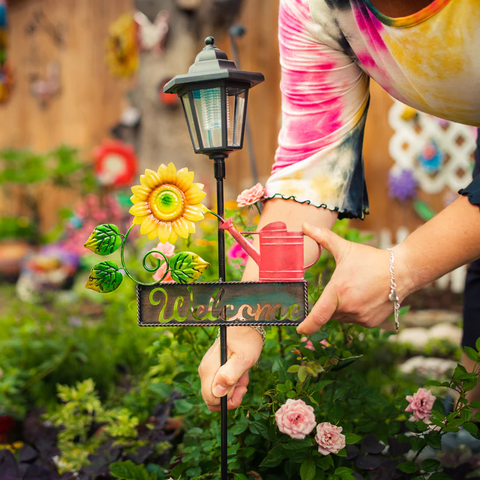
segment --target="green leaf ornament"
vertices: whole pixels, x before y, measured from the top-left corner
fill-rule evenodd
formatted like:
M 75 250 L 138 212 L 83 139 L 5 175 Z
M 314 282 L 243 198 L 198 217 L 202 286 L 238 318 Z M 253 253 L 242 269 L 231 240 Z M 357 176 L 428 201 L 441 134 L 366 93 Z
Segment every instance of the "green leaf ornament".
M 175 282 L 183 284 L 195 282 L 210 264 L 204 260 L 197 254 L 190 252 L 182 252 L 173 256 L 169 261 L 170 273 L 172 278 Z
M 119 267 L 114 262 L 108 261 L 104 261 L 94 266 L 91 271 L 87 282 L 85 288 L 93 290 L 100 293 L 108 293 L 117 289 L 123 280 L 123 276 L 119 271 Z
M 89 237 L 84 246 L 93 252 L 99 255 L 109 255 L 116 251 L 120 246 L 122 242 L 122 237 L 117 226 L 113 224 L 103 224 L 97 226 Z

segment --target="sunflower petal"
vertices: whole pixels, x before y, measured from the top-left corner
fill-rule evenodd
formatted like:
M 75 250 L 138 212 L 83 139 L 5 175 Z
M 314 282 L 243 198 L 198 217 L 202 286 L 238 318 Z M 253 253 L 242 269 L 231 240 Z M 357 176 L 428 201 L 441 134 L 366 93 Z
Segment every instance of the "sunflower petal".
M 175 184 L 176 183 L 177 173 L 176 169 L 173 163 L 172 162 L 168 164 L 164 173 L 164 177 L 163 182 L 167 183 L 171 183 Z
M 202 210 L 199 205 L 195 205 L 195 206 L 190 205 L 185 208 L 184 216 L 187 220 L 192 221 L 197 221 L 202 220 L 204 219 L 204 215 Z
M 194 176 L 194 172 L 188 172 L 188 168 L 182 168 L 182 169 L 178 171 L 177 176 L 176 184 L 182 191 L 186 192 L 191 186 L 193 182 Z
M 141 176 L 140 179 L 142 185 L 151 189 L 155 188 L 155 187 L 161 183 L 160 177 L 158 176 L 157 172 L 154 171 L 150 169 L 146 169 L 145 171 L 145 175 Z
M 170 237 L 168 241 L 173 244 L 175 243 L 178 237 L 176 233 L 175 233 L 172 228 L 172 231 L 170 235 Z
M 134 225 L 141 225 L 145 219 L 148 215 L 146 216 L 135 216 L 133 222 Z
M 172 231 L 172 226 L 170 222 L 160 222 L 160 223 L 157 230 L 158 237 L 159 239 L 162 243 L 166 243 L 169 239 L 171 235 Z
M 185 197 L 188 203 L 192 205 L 194 205 L 200 202 L 205 198 L 206 194 L 202 189 L 203 189 L 203 184 L 198 183 L 194 183 L 185 193 Z
M 196 232 L 196 228 L 194 223 L 193 222 L 188 220 L 184 220 L 187 226 L 188 232 L 190 234 L 192 234 Z
M 137 216 L 144 216 L 150 214 L 150 210 L 147 202 L 141 202 L 141 203 L 137 203 L 132 206 L 129 211 L 130 214 Z
M 165 176 L 167 168 L 165 164 L 162 163 L 158 168 L 157 173 L 161 181 L 161 183 L 165 183 Z
M 147 235 L 149 240 L 153 240 L 157 238 L 157 229 L 154 228 L 151 232 Z
M 132 186 L 131 189 L 135 197 L 141 201 L 145 201 L 148 197 L 151 192 L 151 189 L 142 185 L 135 185 L 137 186 Z
M 174 222 L 173 223 L 172 228 L 173 226 L 173 229 L 177 235 L 183 238 L 187 238 L 188 236 L 188 227 L 186 223 L 186 220 L 181 217 Z
M 141 226 L 141 234 L 147 234 L 151 232 L 152 230 L 156 229 L 157 223 L 152 215 L 150 215 L 146 217 Z

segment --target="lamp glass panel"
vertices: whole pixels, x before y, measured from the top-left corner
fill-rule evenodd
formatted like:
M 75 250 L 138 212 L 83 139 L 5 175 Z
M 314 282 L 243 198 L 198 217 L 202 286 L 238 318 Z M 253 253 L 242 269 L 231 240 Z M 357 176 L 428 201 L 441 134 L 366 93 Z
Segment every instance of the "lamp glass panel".
M 196 90 L 192 91 L 195 104 L 195 108 L 203 144 L 203 148 L 209 148 L 222 147 L 222 127 L 225 128 L 222 121 L 222 115 L 221 100 L 222 96 L 220 87 L 211 88 Z
M 232 147 L 241 147 L 245 107 L 246 103 L 246 93 L 245 89 L 229 88 L 227 90 L 227 105 L 228 141 L 228 145 Z
M 180 97 L 183 105 L 187 121 L 193 144 L 195 150 L 199 150 L 199 145 L 197 133 L 195 126 L 194 119 L 191 106 L 189 99 L 188 93 L 187 93 Z

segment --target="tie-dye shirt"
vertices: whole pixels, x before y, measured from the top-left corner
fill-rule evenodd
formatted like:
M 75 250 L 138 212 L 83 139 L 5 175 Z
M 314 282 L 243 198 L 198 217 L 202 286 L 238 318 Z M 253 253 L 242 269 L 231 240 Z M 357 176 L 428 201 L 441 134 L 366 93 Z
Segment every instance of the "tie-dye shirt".
M 435 0 L 428 6 L 415 14 L 399 18 L 389 18 L 378 11 L 369 0 L 281 0 L 279 19 L 280 56 L 282 71 L 282 126 L 272 174 L 267 183 L 267 197 L 272 198 L 277 196 L 338 211 L 340 217 L 363 217 L 368 211 L 368 198 L 365 184 L 362 154 L 363 133 L 369 100 L 369 76 L 379 83 L 388 93 L 402 102 L 424 112 L 456 122 L 480 126 L 480 0 Z

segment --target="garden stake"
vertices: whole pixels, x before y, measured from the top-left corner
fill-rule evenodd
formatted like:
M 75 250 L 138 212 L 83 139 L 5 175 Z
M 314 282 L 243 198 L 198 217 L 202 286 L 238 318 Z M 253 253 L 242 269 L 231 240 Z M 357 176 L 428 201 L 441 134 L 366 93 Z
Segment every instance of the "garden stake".
M 303 232 L 288 232 L 284 223 L 276 222 L 266 225 L 259 233 L 259 251 L 246 241 L 234 227 L 231 219 L 224 220 L 224 179 L 226 175 L 225 159 L 229 152 L 242 148 L 247 105 L 248 89 L 263 80 L 262 74 L 239 71 L 213 43 L 213 38 L 207 37 L 206 45 L 187 75 L 178 75 L 165 86 L 165 93 L 177 93 L 181 98 L 195 152 L 208 155 L 212 159 L 216 184 L 218 229 L 218 256 L 219 282 L 195 283 L 209 264 L 193 252 L 181 252 L 168 259 L 163 252 L 153 249 L 147 252 L 142 259 L 142 266 L 151 275 L 164 268 L 163 276 L 157 281 L 141 282 L 128 270 L 125 260 L 125 245 L 129 235 L 135 225 L 141 225 L 140 232 L 151 239 L 174 243 L 179 236 L 185 238 L 196 229 L 193 222 L 203 219 L 207 209 L 201 202 L 204 198 L 203 185 L 192 182 L 194 175 L 185 168 L 177 170 L 173 163 L 160 165 L 157 171 L 147 169 L 140 179 L 141 184 L 132 187 L 132 205 L 130 212 L 135 219 L 125 235 L 120 233 L 117 226 L 110 224 L 97 226 L 84 245 L 98 255 L 108 255 L 120 248 L 123 273 L 137 284 L 138 325 L 142 326 L 169 327 L 220 326 L 221 365 L 227 362 L 227 326 L 297 326 L 308 314 L 308 300 L 307 286 L 304 277 L 303 254 Z M 226 282 L 225 229 L 231 234 L 260 267 L 260 282 Z M 121 283 L 124 277 L 115 262 L 103 261 L 92 268 L 86 287 L 101 293 L 113 292 Z M 221 398 L 221 480 L 227 480 L 227 395 Z M 156 254 L 155 264 L 151 267 L 146 260 Z M 169 273 L 174 282 L 163 282 Z

